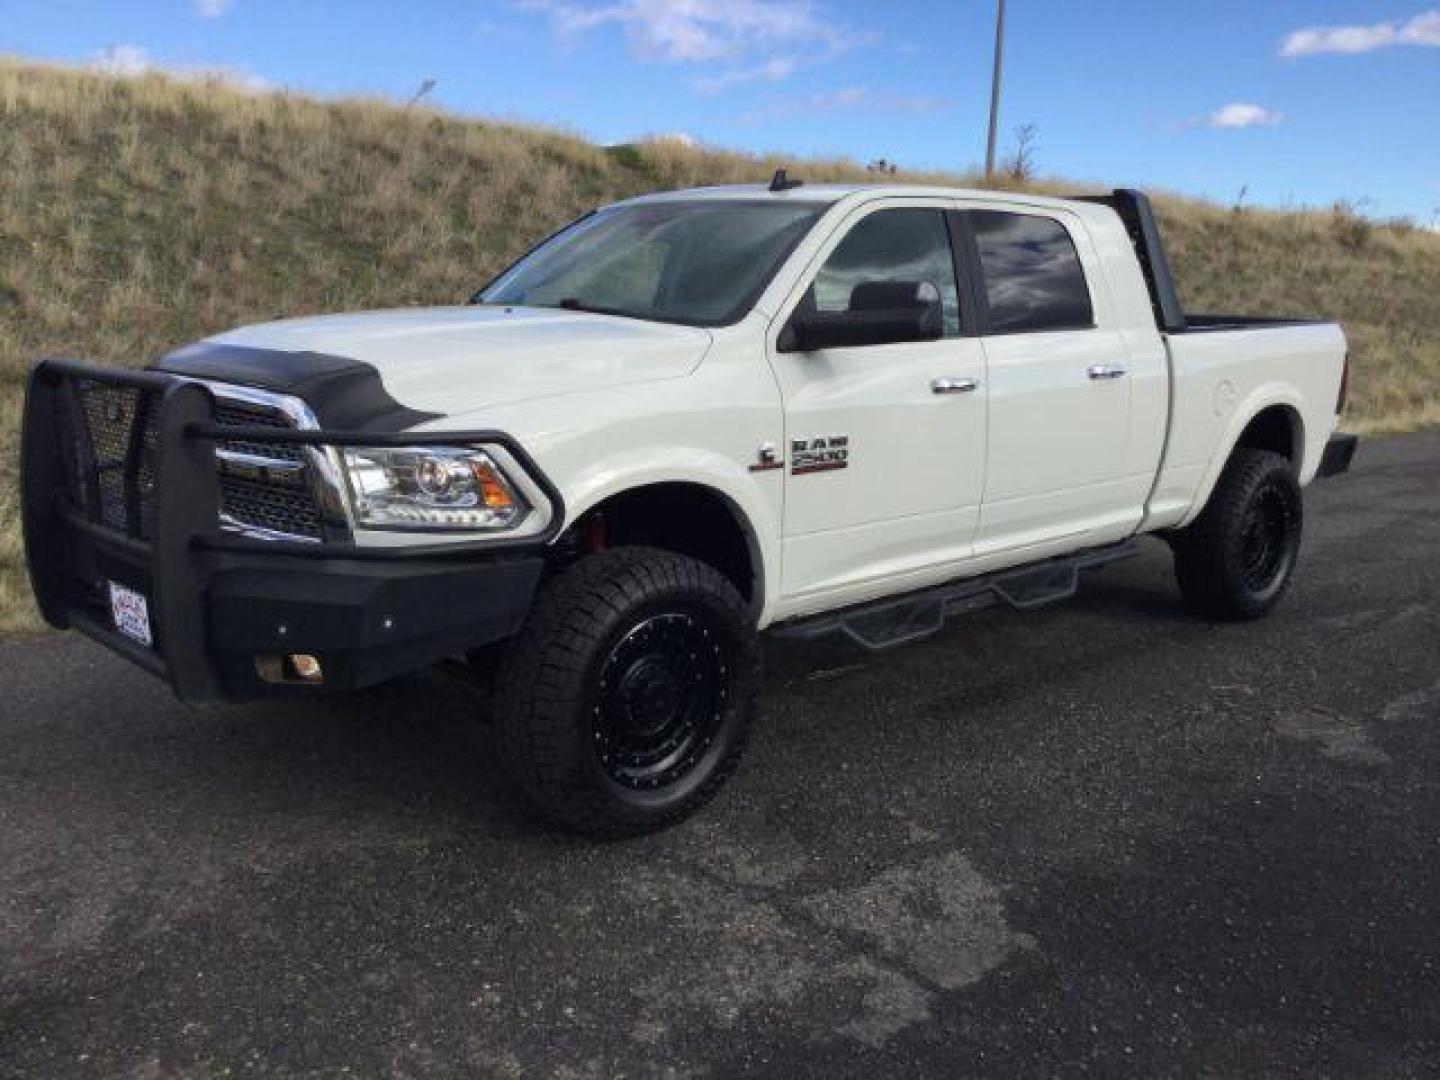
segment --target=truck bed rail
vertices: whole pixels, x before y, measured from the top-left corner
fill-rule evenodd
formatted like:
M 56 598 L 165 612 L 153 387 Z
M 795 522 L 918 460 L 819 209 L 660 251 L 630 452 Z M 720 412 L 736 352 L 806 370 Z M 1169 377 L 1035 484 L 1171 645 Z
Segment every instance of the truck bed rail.
M 1175 288 L 1170 267 L 1150 200 L 1144 193 L 1134 189 L 1116 189 L 1108 195 L 1076 195 L 1075 200 L 1108 206 L 1118 214 L 1126 228 L 1143 272 L 1158 327 L 1164 333 L 1184 332 L 1188 327 L 1188 321 Z
M 1326 320 L 1309 317 L 1283 317 L 1238 315 L 1187 314 L 1180 301 L 1152 205 L 1147 195 L 1134 189 L 1116 189 L 1108 195 L 1074 195 L 1075 200 L 1107 206 L 1116 211 L 1125 226 L 1143 273 L 1158 328 L 1164 334 L 1270 328 L 1320 323 Z

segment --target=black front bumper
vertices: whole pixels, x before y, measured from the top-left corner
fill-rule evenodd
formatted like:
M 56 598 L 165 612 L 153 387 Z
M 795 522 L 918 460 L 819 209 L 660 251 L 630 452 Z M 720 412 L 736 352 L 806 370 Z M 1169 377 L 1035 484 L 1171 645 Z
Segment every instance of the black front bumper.
M 1358 437 L 1352 434 L 1335 433 L 1330 436 L 1323 453 L 1315 479 L 1323 479 L 1344 473 L 1349 470 L 1358 446 Z
M 45 361 L 33 371 L 27 393 L 21 472 L 26 552 L 37 605 L 51 626 L 78 629 L 168 681 L 182 700 L 196 702 L 311 694 L 363 688 L 514 634 L 525 619 L 544 566 L 545 536 L 522 546 L 375 550 L 252 540 L 219 532 L 214 442 L 232 433 L 255 439 L 359 442 L 363 437 L 339 432 L 293 432 L 217 426 L 210 392 L 192 382 L 159 373 L 116 370 L 65 361 Z M 146 645 L 116 630 L 107 592 L 112 582 L 141 594 L 147 601 L 152 641 Z M 303 679 L 287 659 L 300 654 L 319 661 L 320 678 Z M 505 439 L 499 432 L 447 435 L 469 441 Z M 102 438 L 92 430 L 110 424 Z
M 537 555 L 462 562 L 409 560 L 401 563 L 277 558 L 259 555 L 222 557 L 215 566 L 201 604 L 205 610 L 208 647 L 205 662 L 213 667 L 222 698 L 240 700 L 325 689 L 344 690 L 366 687 L 515 634 L 528 612 L 544 563 Z M 319 685 L 286 677 L 285 657 L 294 654 L 313 656 L 320 662 L 324 682 Z

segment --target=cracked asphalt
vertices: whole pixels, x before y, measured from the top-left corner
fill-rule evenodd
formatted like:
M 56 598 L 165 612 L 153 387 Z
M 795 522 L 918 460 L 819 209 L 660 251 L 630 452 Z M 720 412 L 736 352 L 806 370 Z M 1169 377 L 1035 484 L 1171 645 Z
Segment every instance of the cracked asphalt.
M 1440 1066 L 1440 431 L 1363 445 L 1353 473 L 1310 489 L 1300 573 L 1279 611 L 1259 624 L 1213 626 L 1182 614 L 1163 545 L 1090 577 L 1070 604 L 1027 615 L 994 609 L 958 620 L 935 640 L 874 656 L 836 642 L 768 646 L 767 709 L 741 776 L 702 817 L 656 838 L 600 846 L 534 830 L 506 808 L 467 692 L 430 678 L 323 704 L 185 710 L 142 673 L 80 639 L 50 638 L 0 647 L 0 1075 L 11 1077 L 334 1076 L 628 1077 L 1423 1076 Z

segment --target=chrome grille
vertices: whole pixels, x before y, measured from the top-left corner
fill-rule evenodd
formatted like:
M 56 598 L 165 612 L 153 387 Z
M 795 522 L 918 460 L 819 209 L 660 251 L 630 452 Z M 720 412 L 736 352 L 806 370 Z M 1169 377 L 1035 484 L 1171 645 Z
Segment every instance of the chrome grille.
M 222 400 L 217 397 L 214 411 L 216 422 L 223 425 L 265 426 L 284 429 L 292 426 L 285 417 L 274 411 L 259 405 Z M 303 459 L 303 448 L 292 444 L 227 441 L 222 444 L 225 449 L 249 454 L 260 457 L 267 457 L 299 462 Z
M 224 476 L 219 480 L 223 523 L 257 528 L 298 538 L 320 540 L 323 534 L 322 522 L 312 495 L 307 491 L 293 491 L 277 488 L 260 481 Z
M 284 538 L 317 541 L 324 539 L 324 525 L 308 471 L 307 448 L 293 444 L 227 440 L 217 442 L 217 453 L 242 456 L 263 466 L 271 465 L 297 476 L 298 482 L 282 483 L 267 478 L 263 469 L 255 476 L 231 475 L 222 468 L 219 479 L 222 525 L 234 531 L 258 530 Z M 294 426 L 280 410 L 259 403 L 226 397 L 226 387 L 213 384 L 209 387 L 216 396 L 215 415 L 219 424 L 289 428 Z

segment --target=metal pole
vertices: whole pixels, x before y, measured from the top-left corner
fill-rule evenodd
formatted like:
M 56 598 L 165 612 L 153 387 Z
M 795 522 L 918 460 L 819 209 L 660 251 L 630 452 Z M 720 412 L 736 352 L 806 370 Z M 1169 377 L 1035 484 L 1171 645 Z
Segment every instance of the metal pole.
M 985 173 L 987 181 L 994 175 L 998 118 L 1002 76 L 1002 68 L 1005 10 L 1005 0 L 997 0 L 997 8 L 992 91 L 990 108 Z

